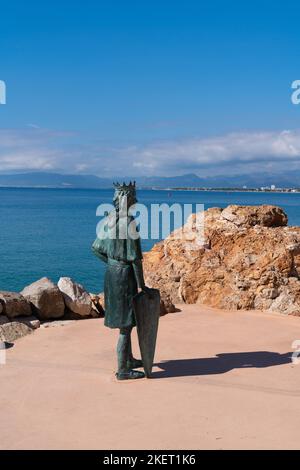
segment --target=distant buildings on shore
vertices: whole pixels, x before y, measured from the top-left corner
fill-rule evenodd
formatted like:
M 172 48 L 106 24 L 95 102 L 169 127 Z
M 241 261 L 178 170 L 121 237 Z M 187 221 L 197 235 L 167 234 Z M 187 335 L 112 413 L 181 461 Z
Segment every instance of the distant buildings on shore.
M 168 188 L 154 187 L 150 188 L 153 190 L 181 191 L 220 191 L 253 192 L 269 192 L 292 193 L 300 193 L 300 188 L 278 188 L 273 184 L 269 186 L 265 186 L 257 188 L 248 188 L 246 185 L 241 188 L 235 187 L 222 187 L 218 188 L 202 187 L 172 187 Z

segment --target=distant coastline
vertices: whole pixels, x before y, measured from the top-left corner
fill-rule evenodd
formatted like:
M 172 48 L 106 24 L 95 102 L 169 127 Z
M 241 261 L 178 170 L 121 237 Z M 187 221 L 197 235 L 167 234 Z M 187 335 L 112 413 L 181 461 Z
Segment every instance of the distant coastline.
M 211 192 L 209 191 L 218 192 L 248 192 L 269 193 L 300 193 L 300 188 L 277 188 L 273 189 L 267 188 L 214 188 L 189 188 L 181 187 L 179 188 L 146 188 L 154 190 L 175 191 L 194 191 Z M 147 189 L 145 188 L 139 188 L 142 189 Z
M 192 187 L 160 187 L 138 186 L 137 184 L 138 190 L 177 192 L 179 191 L 194 192 L 229 192 L 254 193 L 252 192 L 261 193 L 286 193 L 291 194 L 296 193 L 300 193 L 300 188 L 277 188 L 273 189 L 267 188 L 252 188 L 224 187 L 220 188 Z M 67 186 L 44 185 L 0 185 L 0 189 L 43 189 L 47 190 L 51 189 L 56 190 L 102 190 L 111 190 L 113 187 L 85 187 L 66 185 Z
M 96 175 L 80 174 L 66 174 L 43 172 L 20 173 L 6 174 L 0 172 L 0 188 L 35 188 L 58 189 L 112 189 L 114 181 L 129 181 L 135 178 L 138 189 L 153 190 L 182 191 L 225 191 L 235 192 L 239 191 L 246 192 L 286 192 L 284 193 L 300 192 L 300 173 L 294 172 L 289 174 L 279 175 L 265 174 L 224 176 L 216 175 L 212 175 L 205 177 L 199 176 L 195 174 L 189 174 L 174 176 L 154 176 L 142 175 L 134 177 L 131 175 L 125 175 L 121 177 L 101 177 Z

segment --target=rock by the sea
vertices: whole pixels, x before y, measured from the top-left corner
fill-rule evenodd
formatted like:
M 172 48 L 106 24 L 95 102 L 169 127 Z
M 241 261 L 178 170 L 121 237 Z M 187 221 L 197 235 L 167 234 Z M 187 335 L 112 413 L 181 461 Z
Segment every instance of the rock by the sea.
M 24 288 L 21 294 L 31 303 L 33 308 L 33 312 L 37 315 L 40 320 L 44 320 L 60 318 L 64 315 L 65 309 L 65 304 L 63 296 L 58 287 L 48 278 L 44 277 L 28 286 Z
M 102 293 L 98 294 L 90 294 L 92 301 L 92 311 L 91 315 L 94 317 L 103 317 L 105 313 L 104 308 L 104 294 Z
M 62 294 L 66 305 L 69 310 L 70 311 L 82 317 L 87 317 L 91 315 L 92 309 L 92 300 L 90 294 L 86 291 L 82 285 L 75 282 L 69 277 L 61 277 L 58 283 L 58 287 Z
M 0 324 L 0 341 L 12 343 L 13 342 L 17 339 L 26 335 L 32 333 L 33 329 L 31 326 L 24 322 L 10 321 L 3 324 Z
M 0 341 L 12 342 L 19 338 L 31 333 L 34 330 L 40 327 L 40 322 L 37 318 L 32 315 L 28 316 L 13 317 L 12 319 L 5 315 L 0 315 Z
M 225 309 L 256 309 L 273 311 L 300 316 L 300 227 L 287 226 L 287 216 L 281 208 L 269 205 L 257 206 L 244 206 L 230 205 L 224 209 L 218 208 L 210 208 L 197 217 L 192 214 L 181 232 L 176 231 L 164 240 L 153 247 L 151 251 L 144 254 L 144 271 L 147 285 L 160 289 L 162 297 L 168 296 L 171 302 L 199 303 Z
M 0 298 L 1 312 L 9 318 L 12 318 L 20 316 L 30 316 L 32 313 L 31 306 L 27 299 L 24 298 L 21 294 L 13 292 L 0 291 Z

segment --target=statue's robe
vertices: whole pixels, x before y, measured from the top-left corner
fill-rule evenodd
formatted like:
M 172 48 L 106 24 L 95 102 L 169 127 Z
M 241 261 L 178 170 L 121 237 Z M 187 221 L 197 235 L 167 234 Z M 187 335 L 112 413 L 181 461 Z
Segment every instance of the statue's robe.
M 133 307 L 133 298 L 137 293 L 138 285 L 143 283 L 142 264 L 142 254 L 140 238 L 133 239 L 129 236 L 124 239 L 120 238 L 120 233 L 119 218 L 115 218 L 115 210 L 108 217 L 108 222 L 101 225 L 98 232 L 98 236 L 92 246 L 92 249 L 95 255 L 107 264 L 104 285 L 105 311 L 105 318 L 104 322 L 105 326 L 112 328 L 122 328 L 136 325 Z M 134 224 L 134 217 L 128 216 L 125 224 L 128 231 L 129 224 Z

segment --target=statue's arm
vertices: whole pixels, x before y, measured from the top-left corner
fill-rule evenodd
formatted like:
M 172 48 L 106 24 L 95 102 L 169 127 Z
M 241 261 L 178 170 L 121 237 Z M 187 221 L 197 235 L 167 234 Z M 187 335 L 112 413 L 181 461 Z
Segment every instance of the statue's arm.
M 145 292 L 146 293 L 151 296 L 151 289 L 145 285 L 143 270 L 142 260 L 137 260 L 132 263 L 133 267 L 134 273 L 136 280 L 138 288 Z
M 139 238 L 136 240 L 128 246 L 128 253 L 130 253 L 130 258 L 133 259 L 132 263 L 134 274 L 136 280 L 137 286 L 141 290 L 150 294 L 151 289 L 148 288 L 145 284 L 143 271 L 142 256 L 142 252 L 140 243 L 140 239 Z
M 134 273 L 138 288 L 144 289 L 145 288 L 145 284 L 143 272 L 142 260 L 136 260 L 132 262 Z
M 108 262 L 108 259 L 106 255 L 100 252 L 96 249 L 94 245 L 92 246 L 92 250 L 95 256 L 96 256 L 102 261 L 106 263 Z

